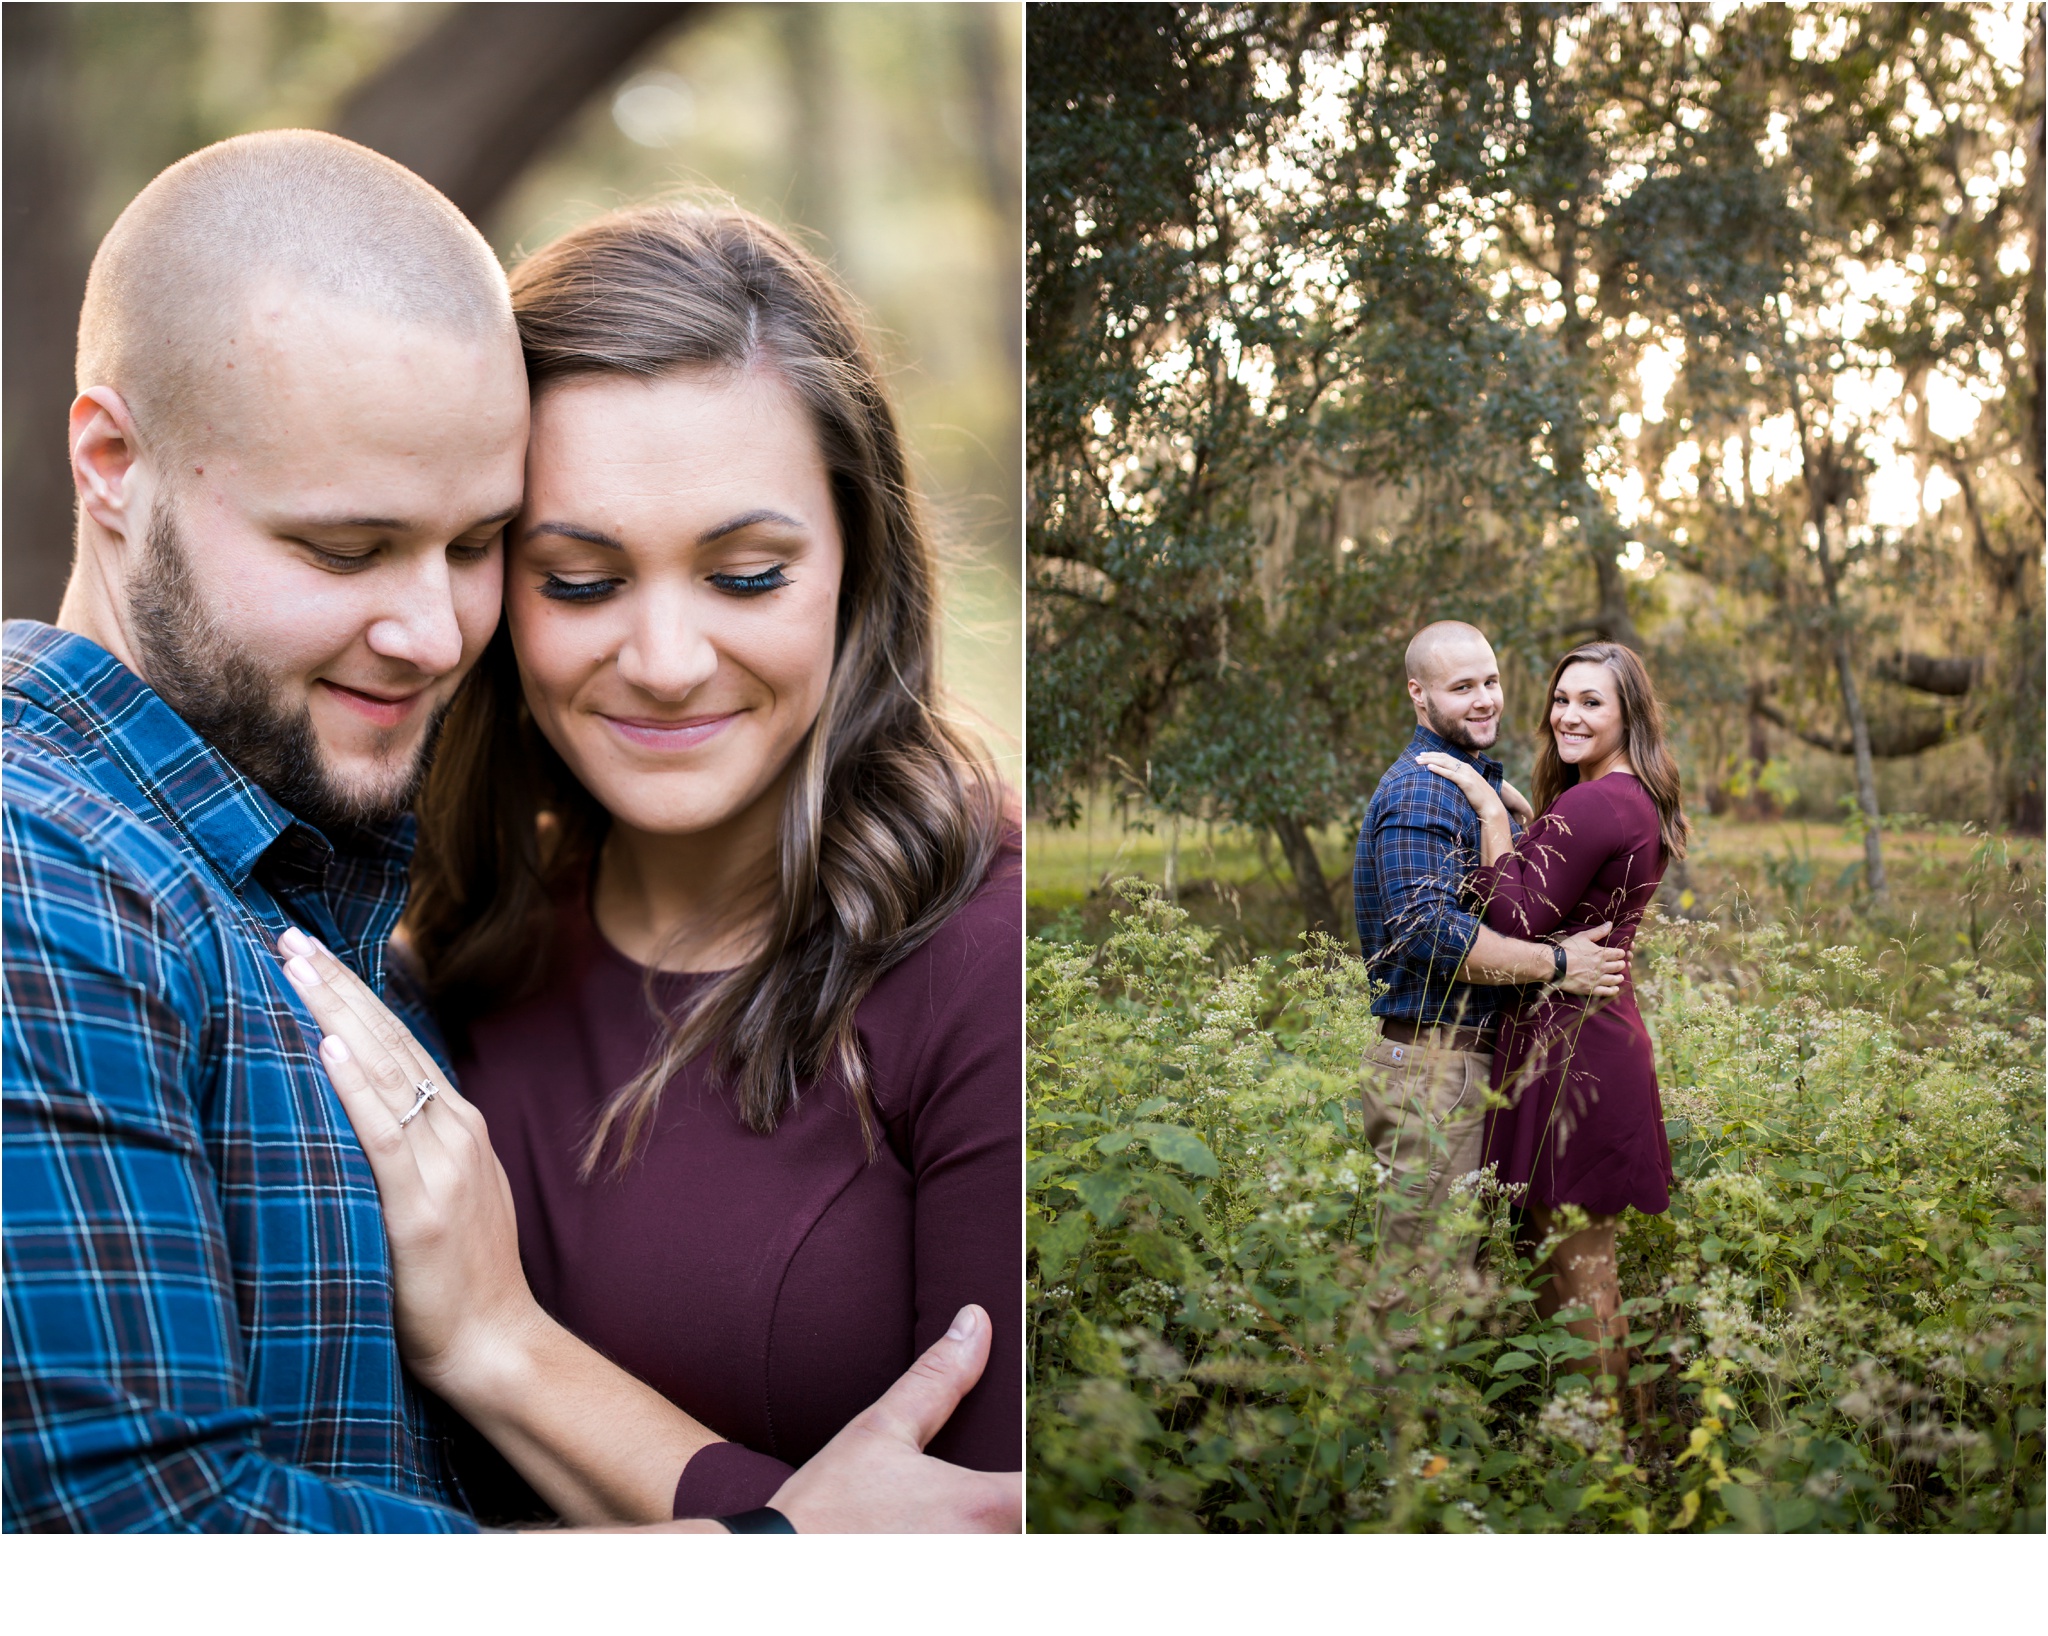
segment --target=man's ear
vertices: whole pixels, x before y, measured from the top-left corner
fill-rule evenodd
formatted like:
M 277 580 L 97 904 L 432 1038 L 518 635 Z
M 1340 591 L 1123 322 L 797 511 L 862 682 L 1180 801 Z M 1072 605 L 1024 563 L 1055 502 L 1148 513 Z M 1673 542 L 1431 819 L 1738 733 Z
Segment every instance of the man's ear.
M 70 459 L 74 485 L 84 512 L 107 534 L 125 543 L 137 543 L 147 518 L 150 483 L 148 468 L 127 404 L 111 387 L 92 387 L 79 394 L 71 406 L 69 418 Z
M 1423 707 L 1426 701 L 1425 691 L 1419 680 L 1411 676 L 1407 679 L 1406 688 L 1412 703 L 1419 709 Z

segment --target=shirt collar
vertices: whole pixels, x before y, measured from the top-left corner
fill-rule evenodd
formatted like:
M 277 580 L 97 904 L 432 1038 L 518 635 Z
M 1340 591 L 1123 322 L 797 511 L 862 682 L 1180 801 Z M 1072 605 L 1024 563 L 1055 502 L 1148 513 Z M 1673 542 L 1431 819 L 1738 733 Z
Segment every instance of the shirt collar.
M 82 636 L 30 620 L 10 620 L 0 638 L 5 689 L 52 713 L 112 757 L 202 857 L 239 890 L 261 857 L 283 838 L 287 852 L 315 867 L 335 852 L 334 843 L 318 829 L 298 819 L 242 774 L 144 682 L 99 645 Z M 400 860 L 410 854 L 414 821 L 408 816 L 350 831 L 346 838 L 350 852 Z
M 1491 783 L 1498 783 L 1504 772 L 1503 764 L 1488 756 L 1452 744 L 1424 725 L 1417 723 L 1409 745 L 1410 752 L 1426 750 L 1447 753 L 1472 765 Z

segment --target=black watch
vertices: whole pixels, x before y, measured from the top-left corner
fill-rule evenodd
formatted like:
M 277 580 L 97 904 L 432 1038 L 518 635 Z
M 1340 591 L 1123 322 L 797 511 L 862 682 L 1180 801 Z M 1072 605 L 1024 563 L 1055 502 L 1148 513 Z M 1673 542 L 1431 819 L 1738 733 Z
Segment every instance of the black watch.
M 1562 985 L 1567 973 L 1567 953 L 1562 943 L 1553 944 L 1554 954 L 1554 969 L 1551 981 L 1553 986 Z
M 784 1514 L 771 1507 L 764 1506 L 741 1513 L 713 1518 L 733 1534 L 753 1533 L 796 1533 L 794 1526 Z

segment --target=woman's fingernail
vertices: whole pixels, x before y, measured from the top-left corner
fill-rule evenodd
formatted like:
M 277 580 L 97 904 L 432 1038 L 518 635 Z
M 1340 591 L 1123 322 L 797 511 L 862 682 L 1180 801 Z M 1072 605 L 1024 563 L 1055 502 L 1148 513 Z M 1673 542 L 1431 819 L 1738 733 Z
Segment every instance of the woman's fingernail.
M 351 1053 L 343 1040 L 335 1036 L 324 1036 L 319 1048 L 323 1059 L 336 1064 L 345 1064 L 351 1060 Z
M 947 1338 L 959 1341 L 969 1340 L 978 1332 L 981 1316 L 978 1308 L 971 1305 L 961 1309 L 947 1332 Z
M 278 947 L 288 955 L 310 955 L 314 949 L 313 941 L 298 927 L 294 926 L 286 930 L 278 939 Z
M 286 969 L 295 981 L 303 986 L 319 986 L 322 981 L 314 967 L 303 957 L 295 956 L 286 962 Z

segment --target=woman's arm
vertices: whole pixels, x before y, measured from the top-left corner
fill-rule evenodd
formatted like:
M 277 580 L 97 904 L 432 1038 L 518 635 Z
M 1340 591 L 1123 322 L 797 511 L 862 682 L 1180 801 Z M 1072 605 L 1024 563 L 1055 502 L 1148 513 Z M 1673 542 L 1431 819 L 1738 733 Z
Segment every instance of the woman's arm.
M 668 1519 L 677 1473 L 715 1434 L 563 1329 L 535 1302 L 520 1265 L 513 1197 L 481 1116 L 376 996 L 312 939 L 286 934 L 287 972 L 325 1031 L 320 1054 L 377 1177 L 393 1258 L 396 1321 L 402 1351 L 412 1371 L 483 1434 L 557 1513 L 571 1523 L 636 1523 Z M 422 1082 L 440 1086 L 433 1100 L 401 1127 Z
M 1019 1322 L 1023 1307 L 1022 994 L 1022 884 L 1012 864 L 933 938 L 931 970 L 954 980 L 932 997 L 931 1022 L 893 1130 L 914 1176 L 914 1346 L 926 1345 L 957 1307 L 973 1301 L 997 1316 L 994 1343 L 985 1376 L 932 1446 L 942 1457 L 986 1471 L 1022 1467 L 1023 1351 Z
M 1600 868 L 1628 840 L 1607 799 L 1589 787 L 1578 786 L 1566 791 L 1546 814 L 1526 830 L 1517 845 L 1475 873 L 1471 885 L 1486 900 L 1485 925 L 1509 938 L 1540 939 L 1557 930 L 1586 894 Z
M 708 1429 L 568 1332 L 538 1307 L 520 1267 L 512 1196 L 481 1117 L 377 997 L 313 940 L 292 932 L 280 941 L 290 977 L 325 1032 L 320 1053 L 376 1175 L 391 1244 L 399 1343 L 413 1372 L 475 1425 L 565 1521 L 585 1525 L 646 1524 L 670 1519 L 679 1474 L 694 1453 L 720 1439 Z M 886 1396 L 819 1455 L 873 1482 L 871 1506 L 836 1478 L 826 1483 L 806 1465 L 781 1490 L 809 1507 L 813 1527 L 943 1530 L 1015 1527 L 1001 1483 L 894 1446 L 899 1414 L 840 1444 L 891 1401 Z M 971 1324 L 945 1344 L 974 1353 L 966 1388 L 980 1374 L 988 1338 Z M 423 1082 L 436 1087 L 432 1100 L 402 1124 Z M 879 1476 L 864 1465 L 871 1455 L 888 1469 Z M 929 1352 L 913 1371 L 933 1374 Z

